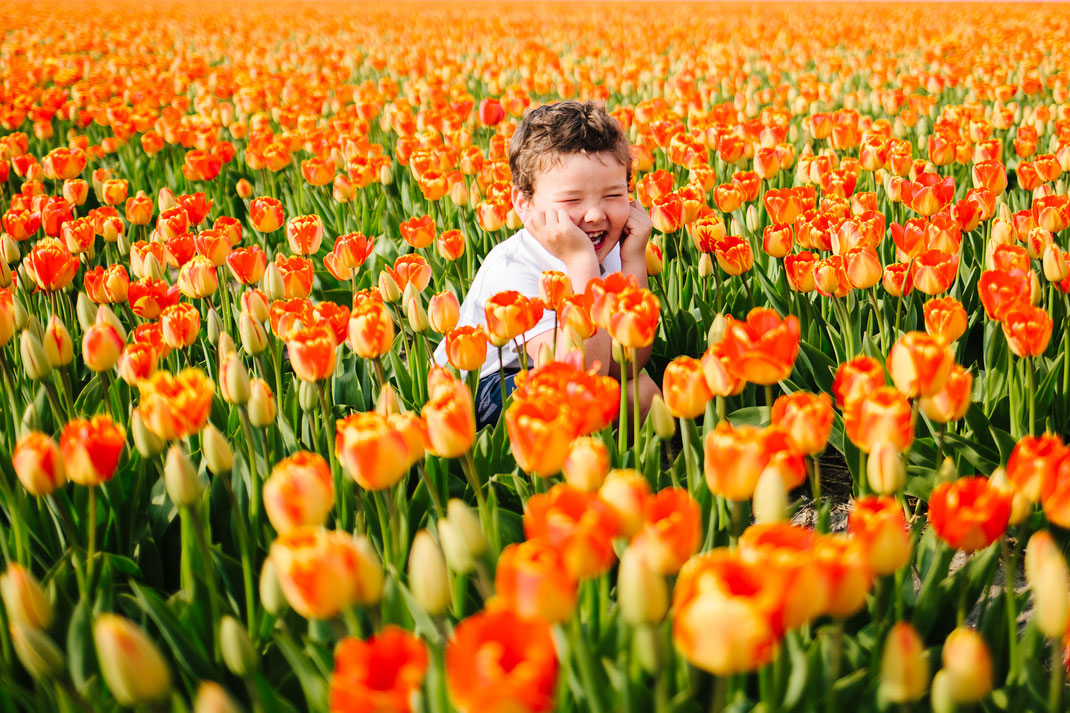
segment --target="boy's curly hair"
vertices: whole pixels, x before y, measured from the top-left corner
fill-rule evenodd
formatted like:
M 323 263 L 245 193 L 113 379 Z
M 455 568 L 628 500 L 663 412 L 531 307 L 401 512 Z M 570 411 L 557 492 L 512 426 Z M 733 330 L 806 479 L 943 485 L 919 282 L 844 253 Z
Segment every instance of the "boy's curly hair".
M 534 108 L 525 118 L 512 137 L 509 148 L 509 164 L 514 185 L 527 196 L 533 195 L 536 176 L 547 169 L 563 155 L 575 153 L 607 153 L 625 168 L 630 183 L 632 166 L 628 140 L 618 121 L 607 113 L 602 105 L 591 101 L 566 100 Z

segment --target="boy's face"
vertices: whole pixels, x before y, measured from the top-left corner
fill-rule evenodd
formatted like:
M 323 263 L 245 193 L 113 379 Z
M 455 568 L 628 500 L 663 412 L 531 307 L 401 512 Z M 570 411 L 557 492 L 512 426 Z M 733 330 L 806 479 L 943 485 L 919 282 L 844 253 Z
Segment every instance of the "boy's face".
M 597 259 L 600 264 L 619 241 L 629 216 L 630 205 L 626 169 L 606 153 L 583 154 L 571 153 L 562 155 L 549 168 L 536 176 L 533 196 L 527 197 L 514 188 L 513 201 L 517 214 L 526 225 L 529 221 L 529 217 L 537 211 L 566 209 L 573 223 L 586 233 L 592 243 Z

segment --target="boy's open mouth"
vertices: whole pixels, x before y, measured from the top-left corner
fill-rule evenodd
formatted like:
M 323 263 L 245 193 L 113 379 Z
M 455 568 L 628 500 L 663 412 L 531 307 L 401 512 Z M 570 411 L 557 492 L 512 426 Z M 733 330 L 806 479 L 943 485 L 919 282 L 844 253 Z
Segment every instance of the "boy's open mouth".
M 587 234 L 591 241 L 596 252 L 604 243 L 607 235 L 607 231 L 588 232 Z

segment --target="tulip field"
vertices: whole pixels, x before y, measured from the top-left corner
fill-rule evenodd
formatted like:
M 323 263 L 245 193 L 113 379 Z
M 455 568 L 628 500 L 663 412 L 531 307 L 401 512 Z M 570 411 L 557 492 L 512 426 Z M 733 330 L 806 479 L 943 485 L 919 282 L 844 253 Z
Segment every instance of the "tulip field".
M 365 713 L 1066 711 L 1070 628 L 1070 9 L 1056 4 L 409 3 L 88 1 L 75 4 L 7 1 L 0 27 L 0 711 L 140 711 Z M 543 272 L 538 295 L 506 290 L 487 299 L 483 325 L 459 324 L 460 307 L 486 254 L 524 225 L 514 206 L 509 142 L 531 109 L 568 98 L 600 103 L 630 140 L 629 196 L 650 215 L 645 282 L 616 271 L 577 285 L 564 272 Z M 511 394 L 501 372 L 502 418 L 477 429 L 479 369 L 511 344 L 525 354 Z M 527 349 L 527 333 L 550 311 L 560 334 L 553 348 Z M 608 332 L 614 363 L 589 358 L 584 343 Z M 638 393 L 649 382 L 660 390 L 645 414 Z

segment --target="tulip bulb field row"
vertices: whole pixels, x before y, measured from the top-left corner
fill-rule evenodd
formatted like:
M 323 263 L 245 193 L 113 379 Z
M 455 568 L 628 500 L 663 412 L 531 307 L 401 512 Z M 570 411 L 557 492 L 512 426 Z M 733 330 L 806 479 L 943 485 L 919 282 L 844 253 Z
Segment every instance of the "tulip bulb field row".
M 9 0 L 0 27 L 0 711 L 504 712 L 1065 711 L 1070 614 L 1070 196 L 1070 12 L 1062 5 L 633 4 L 246 2 L 89 1 L 70 5 Z M 630 195 L 654 227 L 645 250 L 646 281 L 615 271 L 578 285 L 564 272 L 544 271 L 537 295 L 508 290 L 488 297 L 481 326 L 459 323 L 460 307 L 486 254 L 524 224 L 514 207 L 509 143 L 529 111 L 565 98 L 600 102 L 630 141 Z M 477 429 L 479 370 L 551 313 L 560 334 L 554 348 L 530 349 L 496 423 Z M 583 349 L 606 334 L 608 364 Z M 634 397 L 658 387 L 647 414 Z

